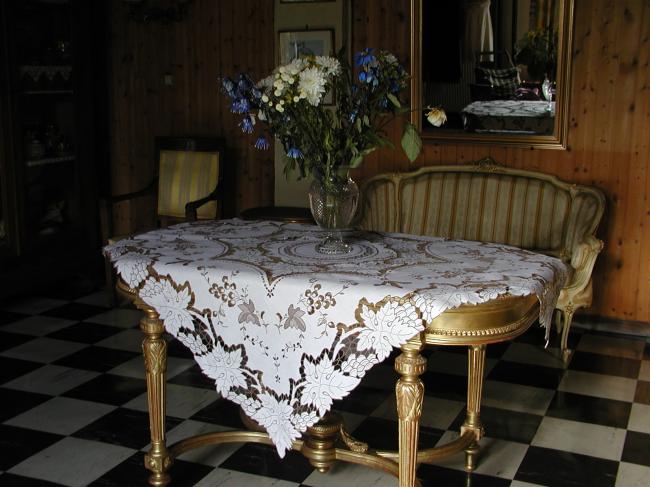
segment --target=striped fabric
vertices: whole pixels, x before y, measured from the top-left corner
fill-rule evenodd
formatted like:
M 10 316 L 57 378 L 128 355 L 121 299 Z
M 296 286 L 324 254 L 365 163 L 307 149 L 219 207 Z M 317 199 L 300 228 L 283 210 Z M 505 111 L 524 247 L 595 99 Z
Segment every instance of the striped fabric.
M 185 218 L 185 204 L 207 196 L 217 187 L 219 171 L 219 152 L 212 152 L 162 150 L 160 154 L 160 159 L 158 197 L 158 216 Z M 208 219 L 215 218 L 217 211 L 216 202 L 212 201 L 198 208 L 197 215 L 198 219 Z
M 603 211 L 603 203 L 596 194 L 539 173 L 503 169 L 498 171 L 482 171 L 473 166 L 428 167 L 414 173 L 381 175 L 370 180 L 363 190 L 363 215 L 359 222 L 362 228 L 372 230 L 400 231 L 406 233 L 502 243 L 565 257 L 569 256 L 575 244 L 583 240 L 585 235 L 593 234 Z

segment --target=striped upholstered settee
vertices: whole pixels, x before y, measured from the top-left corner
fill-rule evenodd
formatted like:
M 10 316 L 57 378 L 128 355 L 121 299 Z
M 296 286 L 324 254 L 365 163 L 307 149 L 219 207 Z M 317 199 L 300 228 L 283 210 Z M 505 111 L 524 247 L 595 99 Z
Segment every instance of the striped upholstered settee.
M 605 202 L 603 193 L 595 188 L 564 182 L 553 176 L 541 173 L 506 168 L 487 158 L 472 165 L 425 167 L 413 172 L 380 174 L 362 183 L 361 213 L 357 225 L 366 230 L 397 232 L 508 244 L 561 258 L 571 266 L 572 274 L 557 303 L 557 328 L 561 336 L 562 359 L 568 360 L 567 338 L 575 309 L 590 306 L 592 301 L 592 270 L 603 243 L 595 237 L 595 232 L 603 214 Z

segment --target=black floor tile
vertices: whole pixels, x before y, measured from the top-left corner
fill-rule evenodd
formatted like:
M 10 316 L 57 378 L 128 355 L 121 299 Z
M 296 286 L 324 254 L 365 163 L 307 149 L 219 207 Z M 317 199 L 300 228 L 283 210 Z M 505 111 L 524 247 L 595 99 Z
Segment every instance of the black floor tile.
M 47 395 L 10 389 L 0 387 L 0 423 L 29 410 L 38 405 L 52 398 Z
M 358 386 L 348 396 L 341 400 L 334 401 L 334 408 L 338 410 L 359 414 L 368 415 L 384 402 L 391 392 L 362 386 Z
M 637 385 L 634 402 L 636 402 L 650 405 L 650 382 L 638 380 Z
M 0 326 L 2 326 L 28 317 L 31 315 L 2 310 L 0 308 Z
M 462 402 L 465 402 L 467 397 L 467 380 L 466 376 L 429 371 L 425 371 L 420 377 L 425 387 L 424 391 L 425 395 L 432 396 L 439 398 Z
M 188 386 L 203 388 L 211 390 L 216 390 L 215 381 L 204 374 L 198 365 L 194 365 L 167 381 L 170 383 Z
M 140 355 L 139 353 L 102 347 L 96 346 L 91 346 L 55 361 L 54 364 L 73 368 L 89 370 L 100 372 L 105 372 L 135 357 Z
M 221 399 L 213 402 L 193 415 L 188 419 L 220 425 L 236 429 L 241 429 L 245 427 L 241 420 L 239 414 L 240 410 L 239 406 L 225 399 Z
M 650 342 L 647 342 L 645 346 L 643 359 L 644 358 L 646 360 L 650 360 Z
M 489 437 L 529 444 L 531 443 L 543 418 L 542 416 L 520 412 L 484 406 L 481 409 L 480 417 L 484 427 L 485 435 Z M 447 429 L 459 431 L 461 426 L 465 419 L 467 411 L 463 410 L 459 414 L 455 420 Z
M 106 312 L 107 308 L 103 307 L 81 303 L 71 302 L 56 308 L 50 309 L 41 314 L 49 316 L 73 320 L 77 321 L 81 321 L 89 317 Z
M 29 361 L 0 356 L 0 385 L 5 383 L 43 366 L 43 364 Z
M 184 345 L 180 341 L 169 335 L 166 335 L 167 345 L 168 343 L 167 351 L 167 355 L 173 357 L 182 358 L 193 359 L 193 355 L 191 351 Z
M 418 469 L 417 474 L 422 483 L 422 487 L 438 487 L 442 486 L 449 487 L 507 487 L 511 484 L 510 480 L 475 473 L 469 474 L 463 471 L 446 468 L 434 465 L 424 464 Z
M 491 344 L 486 347 L 486 357 L 491 358 L 497 359 L 501 358 L 511 344 L 508 342 L 501 342 L 499 343 Z M 465 347 L 466 349 L 469 347 Z
M 398 450 L 398 423 L 387 419 L 372 417 L 367 417 L 353 432 L 353 436 L 358 439 L 369 444 L 370 448 L 382 450 Z M 442 430 L 420 426 L 419 439 L 419 448 L 431 448 L 438 442 L 444 433 Z
M 85 400 L 116 405 L 120 406 L 139 395 L 146 392 L 146 380 L 108 374 L 104 374 L 93 379 L 65 393 L 64 396 Z
M 64 436 L 5 425 L 0 425 L 0 470 L 7 470 L 36 453 L 44 449 L 63 438 Z
M 569 369 L 602 374 L 625 377 L 635 379 L 638 377 L 640 366 L 639 360 L 580 351 L 576 351 L 573 355 L 569 365 Z
M 623 452 L 621 460 L 627 462 L 638 464 L 650 467 L 650 434 L 631 431 L 627 431 Z
M 144 468 L 144 453 L 140 452 L 134 455 L 115 467 L 98 479 L 90 484 L 89 487 L 141 487 L 149 485 L 147 481 L 150 472 Z M 211 467 L 175 459 L 169 472 L 172 480 L 170 485 L 173 487 L 193 487 L 204 477 L 212 471 Z
M 73 436 L 84 439 L 119 445 L 139 450 L 146 446 L 150 441 L 149 418 L 148 413 L 144 412 L 121 408 L 112 411 L 99 419 L 76 432 Z M 168 416 L 166 419 L 166 431 L 168 431 L 182 422 L 182 420 Z
M 0 331 L 0 351 L 4 351 L 22 344 L 30 340 L 34 339 L 34 337 L 26 335 L 13 333 L 10 332 Z
M 122 328 L 92 323 L 77 323 L 51 333 L 47 337 L 58 339 L 78 342 L 92 344 L 121 332 L 125 329 Z
M 220 468 L 239 471 L 257 475 L 262 475 L 291 482 L 295 482 L 300 483 L 306 479 L 314 469 L 309 463 L 300 453 L 293 451 L 288 451 L 284 458 L 280 459 L 275 448 L 270 446 L 258 444 L 246 444 L 234 453 L 220 465 Z
M 561 369 L 501 360 L 493 368 L 487 376 L 487 380 L 493 380 L 549 389 L 556 389 L 561 381 L 564 371 Z
M 33 478 L 25 477 L 8 473 L 4 472 L 6 473 L 0 475 L 0 486 L 15 487 L 60 487 L 64 484 L 60 484 Z
M 567 452 L 531 446 L 528 450 L 521 464 L 515 477 L 516 480 L 547 486 L 560 487 L 595 486 L 602 487 L 614 486 L 618 469 L 618 462 Z
M 561 391 L 557 391 L 547 411 L 547 416 L 576 421 L 590 423 L 619 428 L 626 428 L 627 426 L 631 409 L 631 403 L 603 398 L 588 396 Z

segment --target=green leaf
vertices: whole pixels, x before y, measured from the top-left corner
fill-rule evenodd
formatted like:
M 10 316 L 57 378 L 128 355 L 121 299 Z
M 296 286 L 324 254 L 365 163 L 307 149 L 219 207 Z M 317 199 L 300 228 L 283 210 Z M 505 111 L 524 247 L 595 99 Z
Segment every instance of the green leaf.
M 397 97 L 394 95 L 388 92 L 387 97 L 396 108 L 400 108 L 401 106 L 401 105 Z
M 360 154 L 353 158 L 350 162 L 350 168 L 356 168 L 360 166 L 363 160 L 363 155 Z
M 363 118 L 363 123 L 368 127 L 370 127 L 370 121 L 368 116 L 366 115 L 364 115 Z
M 414 125 L 408 122 L 405 126 L 403 135 L 401 140 L 401 144 L 404 151 L 411 163 L 417 158 L 421 151 L 422 147 L 422 142 L 418 133 Z
M 362 130 L 362 126 L 361 119 L 359 118 L 357 118 L 355 122 L 355 126 L 358 132 L 361 132 Z

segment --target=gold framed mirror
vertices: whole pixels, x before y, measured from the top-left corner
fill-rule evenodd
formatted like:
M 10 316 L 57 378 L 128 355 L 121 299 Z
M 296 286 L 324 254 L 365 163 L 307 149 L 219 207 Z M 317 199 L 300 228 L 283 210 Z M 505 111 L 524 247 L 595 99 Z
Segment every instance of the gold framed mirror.
M 574 0 L 410 0 L 411 18 L 411 121 L 418 129 L 423 139 L 441 143 L 464 143 L 554 149 L 566 149 L 569 116 Z M 427 121 L 427 107 L 440 107 L 446 112 L 447 122 L 437 128 Z

